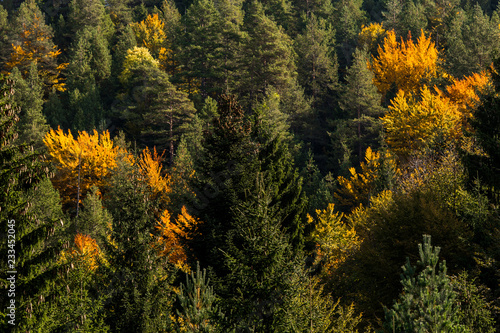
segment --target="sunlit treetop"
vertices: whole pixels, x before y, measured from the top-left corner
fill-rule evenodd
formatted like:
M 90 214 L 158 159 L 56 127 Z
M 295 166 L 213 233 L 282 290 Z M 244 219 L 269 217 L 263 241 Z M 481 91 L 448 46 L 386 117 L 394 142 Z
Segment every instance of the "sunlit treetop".
M 370 65 L 371 70 L 375 73 L 374 82 L 380 92 L 384 95 L 394 86 L 405 93 L 418 92 L 422 86 L 438 75 L 438 51 L 434 44 L 431 40 L 431 36 L 426 37 L 423 31 L 415 44 L 409 35 L 406 41 L 402 40 L 398 42 L 394 31 L 387 32 L 383 45 L 378 47 L 378 55 L 374 57 Z

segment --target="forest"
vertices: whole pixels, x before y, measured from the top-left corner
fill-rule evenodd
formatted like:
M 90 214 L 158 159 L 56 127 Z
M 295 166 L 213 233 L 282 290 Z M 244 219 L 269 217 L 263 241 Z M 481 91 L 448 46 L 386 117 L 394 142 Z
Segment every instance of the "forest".
M 2 0 L 0 4 L 0 332 L 332 332 L 336 333 L 371 332 L 500 332 L 500 14 L 497 0 Z

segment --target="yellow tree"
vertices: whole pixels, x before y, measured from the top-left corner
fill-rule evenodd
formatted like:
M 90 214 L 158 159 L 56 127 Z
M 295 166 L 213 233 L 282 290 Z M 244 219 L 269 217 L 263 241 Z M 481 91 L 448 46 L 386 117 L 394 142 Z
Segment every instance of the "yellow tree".
M 185 244 L 186 240 L 192 239 L 192 235 L 196 230 L 201 221 L 187 213 L 185 206 L 183 206 L 181 212 L 175 220 L 172 220 L 170 213 L 166 209 L 163 213 L 160 218 L 156 227 L 159 233 L 154 244 L 158 250 L 159 255 L 167 258 L 168 261 L 174 264 L 183 271 L 189 271 L 189 267 L 187 263 L 186 245 Z
M 479 93 L 483 91 L 491 82 L 489 75 L 484 71 L 480 73 L 474 73 L 461 79 L 453 79 L 452 84 L 446 88 L 446 90 L 451 101 L 456 104 L 462 115 L 462 122 L 465 126 L 472 117 L 472 111 L 480 100 Z
M 167 53 L 172 51 L 171 50 L 167 51 L 166 44 L 167 46 L 167 37 L 164 28 L 164 24 L 159 17 L 158 14 L 148 15 L 146 19 L 140 22 L 130 24 L 136 36 L 137 44 L 147 48 L 152 55 L 157 59 L 161 57 L 167 58 Z
M 143 150 L 143 151 L 139 159 L 138 164 L 140 170 L 146 181 L 149 185 L 155 195 L 159 195 L 164 203 L 170 203 L 169 195 L 171 191 L 171 180 L 169 174 L 163 174 L 162 170 L 163 166 L 161 162 L 163 156 L 157 154 L 156 148 L 153 148 L 153 153 L 147 148 Z
M 457 106 L 439 90 L 435 88 L 435 94 L 428 87 L 424 86 L 418 96 L 400 90 L 392 101 L 389 107 L 389 111 L 382 119 L 386 136 L 386 140 L 390 147 L 402 157 L 408 157 L 411 153 L 427 146 L 431 146 L 438 139 L 448 142 L 459 137 L 461 133 L 461 118 Z
M 363 48 L 373 55 L 379 46 L 379 45 L 384 39 L 387 35 L 387 31 L 382 27 L 382 24 L 378 23 L 371 23 L 367 26 L 363 25 L 361 31 L 358 36 L 358 44 Z
M 354 167 L 349 169 L 350 175 L 349 179 L 339 175 L 338 180 L 339 187 L 334 196 L 342 206 L 350 210 L 362 204 L 367 204 L 372 196 L 377 194 L 377 186 L 384 173 L 395 175 L 399 172 L 394 159 L 388 151 L 384 156 L 378 152 L 374 152 L 369 146 L 365 153 L 365 162 L 360 163 L 361 172 L 358 173 Z
M 107 175 L 116 167 L 118 158 L 122 158 L 132 165 L 133 159 L 125 150 L 114 145 L 107 131 L 99 135 L 95 129 L 92 135 L 84 131 L 79 133 L 76 140 L 70 130 L 66 135 L 60 127 L 55 132 L 52 128 L 45 136 L 44 141 L 49 154 L 56 167 L 57 171 L 56 175 L 53 180 L 54 186 L 61 192 L 63 203 L 67 204 L 71 202 L 80 201 L 79 197 L 87 192 L 91 185 L 102 186 Z
M 388 31 L 384 41 L 383 46 L 378 46 L 378 54 L 369 65 L 375 75 L 374 82 L 380 92 L 384 95 L 394 86 L 405 93 L 415 92 L 419 91 L 422 86 L 432 78 L 437 76 L 438 66 L 438 51 L 430 37 L 426 37 L 423 31 L 415 44 L 409 35 L 406 42 L 402 40 L 398 43 L 394 31 Z
M 54 88 L 61 91 L 65 90 L 60 73 L 67 67 L 67 63 L 57 64 L 57 58 L 61 52 L 53 42 L 53 32 L 51 28 L 45 24 L 43 15 L 38 6 L 33 0 L 30 0 L 23 3 L 19 9 L 18 14 L 14 20 L 14 35 L 12 41 L 12 50 L 10 56 L 4 65 L 4 72 L 9 74 L 13 67 L 18 67 L 25 78 L 28 76 L 30 67 L 33 62 L 37 63 L 38 73 L 44 84 L 47 92 Z
M 359 248 L 361 241 L 353 228 L 349 226 L 342 220 L 343 214 L 335 211 L 333 202 L 324 210 L 316 210 L 316 220 L 308 214 L 308 222 L 313 224 L 314 228 L 310 236 L 312 240 L 316 243 L 316 254 L 321 262 L 323 262 L 323 267 L 326 272 L 331 272 L 338 268 L 339 265 L 347 259 L 349 255 Z

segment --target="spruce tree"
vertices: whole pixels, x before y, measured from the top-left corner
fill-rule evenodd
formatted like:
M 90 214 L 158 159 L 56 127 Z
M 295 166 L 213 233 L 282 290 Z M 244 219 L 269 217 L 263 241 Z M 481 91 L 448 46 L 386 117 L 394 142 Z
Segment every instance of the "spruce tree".
M 13 69 L 9 77 L 14 83 L 14 88 L 16 92 L 14 96 L 14 101 L 21 109 L 19 128 L 19 140 L 24 143 L 33 144 L 36 149 L 41 149 L 43 146 L 43 138 L 48 129 L 45 118 L 42 112 L 44 102 L 43 97 L 43 85 L 38 75 L 36 63 L 32 63 L 30 67 L 29 76 L 24 80 L 17 67 Z
M 106 292 L 110 296 L 105 306 L 106 316 L 106 322 L 112 331 L 129 332 L 157 332 L 167 330 L 170 326 L 170 318 L 166 314 L 170 312 L 173 301 L 171 284 L 174 273 L 173 267 L 159 258 L 156 250 L 152 245 L 152 238 L 155 228 L 158 205 L 148 194 L 150 190 L 135 169 L 125 163 L 120 165 L 110 181 L 109 198 L 106 203 L 106 207 L 112 215 L 113 221 L 111 236 L 105 247 L 108 254 L 109 268 L 107 272 L 108 282 Z
M 403 273 L 401 279 L 403 290 L 398 301 L 394 303 L 392 309 L 386 309 L 385 328 L 390 331 L 397 332 L 469 332 L 465 327 L 459 324 L 458 307 L 456 302 L 457 296 L 447 275 L 446 261 L 438 265 L 440 248 L 431 246 L 431 239 L 430 235 L 424 235 L 423 244 L 419 244 L 419 253 L 420 259 L 417 263 L 418 270 L 410 264 L 409 258 L 403 268 Z
M 363 153 L 368 147 L 377 148 L 380 133 L 382 129 L 381 124 L 378 119 L 382 115 L 384 110 L 381 106 L 381 97 L 377 91 L 376 87 L 373 83 L 373 73 L 367 68 L 368 56 L 365 50 L 355 49 L 353 63 L 347 71 L 346 78 L 346 83 L 342 97 L 340 101 L 340 107 L 345 113 L 346 121 L 346 125 L 349 129 L 348 139 L 349 141 L 349 148 L 357 153 L 357 163 L 361 163 L 364 159 Z
M 0 212 L 2 231 L 5 241 L 0 244 L 0 253 L 7 259 L 8 254 L 14 256 L 2 262 L 2 272 L 16 272 L 4 274 L 1 281 L 2 297 L 2 315 L 4 319 L 0 325 L 4 331 L 10 329 L 15 332 L 33 330 L 50 329 L 54 323 L 53 299 L 54 291 L 51 287 L 56 279 L 58 268 L 55 259 L 61 251 L 60 243 L 61 219 L 60 207 L 55 193 L 48 190 L 49 181 L 43 182 L 41 188 L 45 193 L 36 192 L 35 188 L 46 175 L 39 155 L 33 152 L 32 148 L 25 143 L 19 144 L 14 142 L 18 134 L 19 109 L 14 105 L 12 83 L 2 78 L 0 105 L 0 128 L 0 204 L 2 208 Z M 13 317 L 5 317 L 11 312 L 6 308 L 12 304 L 15 299 L 15 326 L 6 323 Z M 6 278 L 15 278 L 15 295 L 7 299 L 11 283 Z M 7 238 L 16 242 L 7 242 Z

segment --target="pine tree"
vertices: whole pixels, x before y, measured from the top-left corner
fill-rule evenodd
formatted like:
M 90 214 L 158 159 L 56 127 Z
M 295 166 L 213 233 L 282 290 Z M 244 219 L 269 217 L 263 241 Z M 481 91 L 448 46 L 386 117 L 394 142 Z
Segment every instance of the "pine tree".
M 472 74 L 474 72 L 479 72 L 489 66 L 500 50 L 499 31 L 498 27 L 500 23 L 498 13 L 494 12 L 490 19 L 483 11 L 478 3 L 475 6 L 465 11 L 459 10 L 453 17 L 448 28 L 445 33 L 446 43 L 446 67 L 448 72 L 459 78 L 463 76 Z
M 104 3 L 99 0 L 71 0 L 69 7 L 70 8 L 68 17 L 68 21 L 71 31 L 75 34 L 87 27 L 90 27 L 98 30 L 99 34 L 103 36 L 105 40 L 110 41 L 114 31 L 113 24 L 109 15 L 106 13 Z
M 212 0 L 197 0 L 189 7 L 184 18 L 184 25 L 185 31 L 180 42 L 182 55 L 180 61 L 183 66 L 183 68 L 180 74 L 183 78 L 178 81 L 188 85 L 188 92 L 191 94 L 200 94 L 203 99 L 207 96 L 223 92 L 219 70 L 221 63 L 221 33 L 219 24 L 220 20 L 219 14 Z
M 182 332 L 195 333 L 200 332 L 207 333 L 216 332 L 216 321 L 219 314 L 216 304 L 216 296 L 210 283 L 210 279 L 206 275 L 206 269 L 201 270 L 198 262 L 196 272 L 191 272 L 191 274 L 186 274 L 186 284 L 182 283 L 178 295 L 181 311 L 177 310 L 177 331 Z
M 439 257 L 440 248 L 431 246 L 431 239 L 430 235 L 424 235 L 423 244 L 419 244 L 419 251 L 420 259 L 417 263 L 419 271 L 411 265 L 408 258 L 406 263 L 403 267 L 403 272 L 401 282 L 403 286 L 403 290 L 398 301 L 393 305 L 392 309 L 386 309 L 385 328 L 390 331 L 397 332 L 430 332 L 470 332 L 458 322 L 458 309 L 456 301 L 457 295 L 454 291 L 450 280 L 447 274 L 446 262 L 442 262 L 437 268 Z
M 305 88 L 305 93 L 312 97 L 312 106 L 318 108 L 329 108 L 332 104 L 331 96 L 336 87 L 338 79 L 337 74 L 338 67 L 335 46 L 334 32 L 326 21 L 311 14 L 308 18 L 306 27 L 304 33 L 296 37 L 295 41 L 298 58 L 298 65 L 299 83 Z

